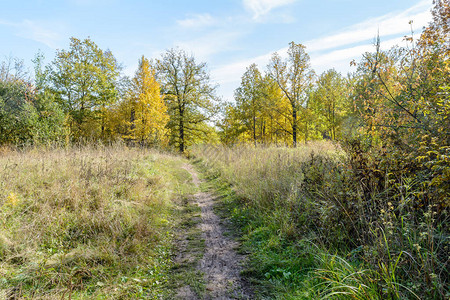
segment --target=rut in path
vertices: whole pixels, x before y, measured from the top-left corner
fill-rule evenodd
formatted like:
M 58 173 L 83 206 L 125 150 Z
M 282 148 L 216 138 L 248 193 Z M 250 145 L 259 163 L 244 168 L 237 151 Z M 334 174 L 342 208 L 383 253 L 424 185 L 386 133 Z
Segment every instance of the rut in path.
M 214 203 L 214 198 L 210 193 L 200 192 L 195 195 L 195 200 L 201 209 L 201 219 L 200 228 L 202 232 L 202 237 L 205 241 L 205 252 L 203 257 L 199 262 L 198 269 L 204 273 L 206 285 L 207 294 L 204 299 L 250 299 L 250 293 L 243 282 L 240 274 L 241 268 L 240 263 L 244 257 L 236 253 L 235 249 L 238 247 L 238 243 L 223 235 L 224 230 L 220 222 L 220 218 L 215 214 L 213 209 Z M 191 174 L 193 183 L 198 186 L 200 181 L 196 172 L 189 164 L 182 167 Z M 179 292 L 179 296 L 185 299 L 199 299 L 183 287 Z

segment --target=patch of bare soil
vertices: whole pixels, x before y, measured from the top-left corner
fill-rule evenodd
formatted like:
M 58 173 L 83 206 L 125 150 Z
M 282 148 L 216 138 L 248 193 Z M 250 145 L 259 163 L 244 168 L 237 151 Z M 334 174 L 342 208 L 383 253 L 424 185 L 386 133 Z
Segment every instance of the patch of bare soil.
M 197 269 L 204 273 L 204 278 L 206 285 L 206 291 L 204 299 L 251 299 L 251 293 L 242 280 L 240 275 L 243 256 L 238 254 L 236 250 L 239 245 L 237 242 L 228 237 L 224 236 L 224 229 L 219 218 L 214 212 L 214 204 L 215 198 L 210 193 L 200 192 L 194 195 L 194 200 L 201 209 L 201 222 L 198 224 L 202 232 L 202 237 L 205 241 L 205 252 L 198 264 Z M 179 298 L 188 299 L 198 299 L 188 287 L 182 287 L 178 292 Z M 197 187 L 201 183 L 195 170 L 188 164 L 183 167 L 191 174 L 194 183 Z

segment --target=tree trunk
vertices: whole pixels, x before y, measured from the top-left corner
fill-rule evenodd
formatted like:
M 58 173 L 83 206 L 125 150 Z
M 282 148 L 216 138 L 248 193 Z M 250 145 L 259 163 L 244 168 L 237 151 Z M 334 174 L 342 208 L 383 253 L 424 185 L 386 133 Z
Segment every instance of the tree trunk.
M 333 141 L 336 140 L 336 129 L 335 112 L 335 106 L 333 102 L 332 109 L 332 139 Z
M 261 136 L 261 140 L 265 143 L 267 142 L 266 133 L 266 125 L 264 120 L 262 120 Z
M 307 144 L 308 136 L 308 121 L 306 118 L 305 123 L 305 138 L 304 142 L 305 140 L 305 145 Z
M 273 141 L 273 116 L 270 116 L 271 121 L 270 128 L 270 142 L 272 145 Z
M 307 100 L 306 104 L 306 108 L 304 109 L 305 127 L 305 146 L 307 143 L 309 134 L 308 129 L 309 131 L 308 125 L 309 117 L 309 100 Z
M 183 114 L 181 112 L 179 122 L 179 139 L 180 137 L 179 145 L 179 149 L 180 153 L 183 153 L 185 149 L 184 130 Z
M 101 137 L 104 138 L 105 136 L 105 118 L 104 114 L 102 114 L 102 118 L 101 131 Z
M 130 124 L 131 122 L 130 129 L 133 130 L 134 130 L 136 126 L 135 125 L 135 110 L 133 109 L 131 110 L 130 119 Z
M 256 148 L 256 118 L 254 114 L 253 116 L 253 135 L 254 145 Z
M 297 112 L 296 108 L 293 108 L 292 114 L 293 120 L 292 126 L 293 144 L 294 149 L 297 145 Z

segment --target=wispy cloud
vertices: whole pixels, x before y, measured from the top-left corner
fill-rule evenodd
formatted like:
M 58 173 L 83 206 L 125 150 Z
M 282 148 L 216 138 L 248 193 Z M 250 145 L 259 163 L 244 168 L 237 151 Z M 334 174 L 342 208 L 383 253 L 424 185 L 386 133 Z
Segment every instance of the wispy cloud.
M 266 53 L 268 54 L 261 55 L 256 57 L 238 61 L 233 63 L 221 66 L 214 68 L 211 72 L 211 76 L 213 80 L 217 81 L 221 85 L 240 81 L 241 76 L 245 71 L 247 67 L 254 63 L 263 68 L 269 61 L 273 53 Z
M 236 24 L 241 24 L 242 20 L 237 16 L 226 17 L 222 16 L 213 16 L 208 13 L 198 14 L 188 15 L 187 18 L 176 21 L 176 26 L 171 28 L 171 32 L 174 39 L 173 46 L 179 47 L 188 51 L 195 55 L 196 58 L 202 61 L 209 61 L 217 54 L 229 51 L 233 51 L 238 48 L 237 41 L 248 33 L 246 27 L 236 26 Z
M 374 51 L 373 41 L 379 31 L 381 39 L 381 45 L 383 49 L 388 49 L 395 45 L 402 44 L 403 36 L 410 33 L 410 28 L 409 21 L 413 19 L 413 31 L 419 31 L 431 20 L 431 16 L 430 12 L 431 4 L 429 0 L 424 0 L 406 10 L 398 13 L 393 13 L 370 19 L 343 29 L 341 31 L 331 35 L 304 42 L 307 52 L 310 54 L 312 67 L 319 73 L 330 68 L 335 68 L 339 71 L 344 73 L 350 70 L 349 65 L 350 61 L 354 59 L 359 59 L 364 52 L 370 51 Z M 232 98 L 233 94 L 232 89 L 236 88 L 240 82 L 240 78 L 250 64 L 257 63 L 263 70 L 269 62 L 272 52 L 254 57 L 215 67 L 211 72 L 212 78 L 222 86 L 221 90 L 225 97 Z M 287 47 L 276 50 L 281 56 L 286 56 Z M 255 1 L 254 2 L 266 2 L 268 3 L 272 1 Z M 286 4 L 293 1 L 285 0 Z M 252 0 L 248 0 L 245 2 L 253 2 Z
M 206 34 L 196 38 L 177 41 L 175 45 L 181 48 L 193 53 L 195 57 L 202 61 L 209 61 L 211 56 L 225 51 L 231 51 L 235 49 L 235 41 L 239 39 L 243 34 L 242 32 L 230 31 L 224 29 L 220 29 L 209 32 Z
M 225 17 L 215 17 L 205 12 L 205 14 L 196 14 L 188 16 L 185 19 L 177 20 L 178 29 L 182 29 L 183 34 L 187 28 L 187 36 L 184 34 L 182 39 L 177 40 L 174 44 L 192 53 L 201 60 L 208 60 L 214 55 L 226 51 L 232 51 L 237 49 L 236 41 L 248 34 L 248 19 L 241 16 Z M 242 0 L 244 5 L 252 14 L 254 19 L 256 20 L 268 15 L 273 9 L 293 3 L 298 0 Z M 201 36 L 195 36 L 193 38 L 191 34 L 193 29 L 205 30 Z M 294 20 L 289 15 L 284 15 L 283 22 L 290 22 Z M 236 26 L 238 24 L 243 26 Z
M 234 51 L 239 48 L 237 41 L 249 33 L 250 28 L 248 18 L 241 15 L 230 16 L 226 17 L 222 16 L 213 16 L 207 12 L 202 14 L 197 14 L 187 15 L 186 18 L 177 20 L 176 25 L 173 29 L 177 38 L 174 45 L 193 53 L 199 60 L 206 61 L 211 59 L 214 55 L 228 51 Z M 259 21 L 262 17 L 266 18 L 273 9 L 293 3 L 298 0 L 242 0 L 245 8 L 251 12 L 255 20 Z M 283 15 L 282 22 L 291 22 L 294 20 L 288 15 Z M 198 35 L 198 31 L 203 32 Z
M 243 4 L 246 9 L 250 11 L 253 15 L 253 19 L 255 20 L 259 20 L 262 16 L 266 15 L 275 8 L 283 6 L 294 3 L 297 0 L 243 0 Z
M 409 24 L 409 20 L 413 20 L 412 27 L 414 31 L 420 30 L 424 26 L 431 20 L 431 16 L 430 12 L 431 4 L 429 0 L 425 0 L 412 7 L 402 12 L 395 14 L 388 14 L 380 17 L 369 19 L 363 22 L 356 24 L 344 29 L 340 32 L 333 35 L 323 37 L 305 42 L 307 49 L 309 52 L 325 50 L 372 40 L 379 33 L 380 37 L 386 37 L 399 34 L 407 34 L 411 28 Z
M 62 33 L 64 26 L 63 24 L 51 24 L 44 22 L 35 21 L 26 19 L 20 22 L 13 22 L 2 20 L 0 20 L 0 25 L 4 25 L 10 27 L 14 29 L 16 35 L 28 39 L 33 40 L 37 42 L 41 43 L 51 48 L 57 48 L 61 40 L 64 36 Z
M 215 24 L 217 22 L 216 21 L 211 15 L 206 13 L 207 14 L 199 14 L 193 15 L 187 18 L 182 20 L 178 20 L 176 23 L 182 27 L 191 29 L 194 28 L 198 28 L 210 26 Z
M 349 62 L 353 59 L 359 59 L 364 52 L 374 51 L 373 42 L 378 33 L 381 39 L 381 48 L 388 49 L 403 42 L 403 35 L 409 35 L 411 29 L 416 32 L 421 30 L 431 19 L 431 14 L 430 12 L 431 4 L 429 0 L 424 0 L 402 12 L 389 14 L 376 18 L 372 18 L 344 29 L 340 32 L 333 35 L 323 37 L 305 42 L 306 47 L 311 57 L 311 63 L 314 69 L 319 73 L 331 67 L 343 72 L 349 69 Z M 413 21 L 411 25 L 408 22 Z
M 375 51 L 375 46 L 369 43 L 365 43 L 365 44 L 332 51 L 322 54 L 316 52 L 311 54 L 311 65 L 318 74 L 331 68 L 335 68 L 336 70 L 344 73 L 349 71 L 350 62 L 351 60 L 361 58 L 363 54 L 367 52 L 371 52 Z M 380 46 L 381 50 L 388 50 L 397 45 L 401 45 L 404 40 L 403 36 L 381 41 Z

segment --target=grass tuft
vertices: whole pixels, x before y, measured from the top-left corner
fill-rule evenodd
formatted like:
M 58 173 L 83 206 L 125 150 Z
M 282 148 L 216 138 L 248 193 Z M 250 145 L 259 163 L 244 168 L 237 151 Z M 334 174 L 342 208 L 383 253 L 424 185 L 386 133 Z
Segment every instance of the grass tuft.
M 130 148 L 120 145 L 108 147 L 95 145 L 62 149 L 49 149 L 35 148 L 23 150 L 3 149 L 0 158 L 0 293 L 12 299 L 52 299 L 66 297 L 74 299 L 108 299 L 155 298 L 162 293 L 171 266 L 173 199 L 189 190 L 189 176 L 178 171 L 185 160 L 178 157 L 159 153 L 148 149 Z

